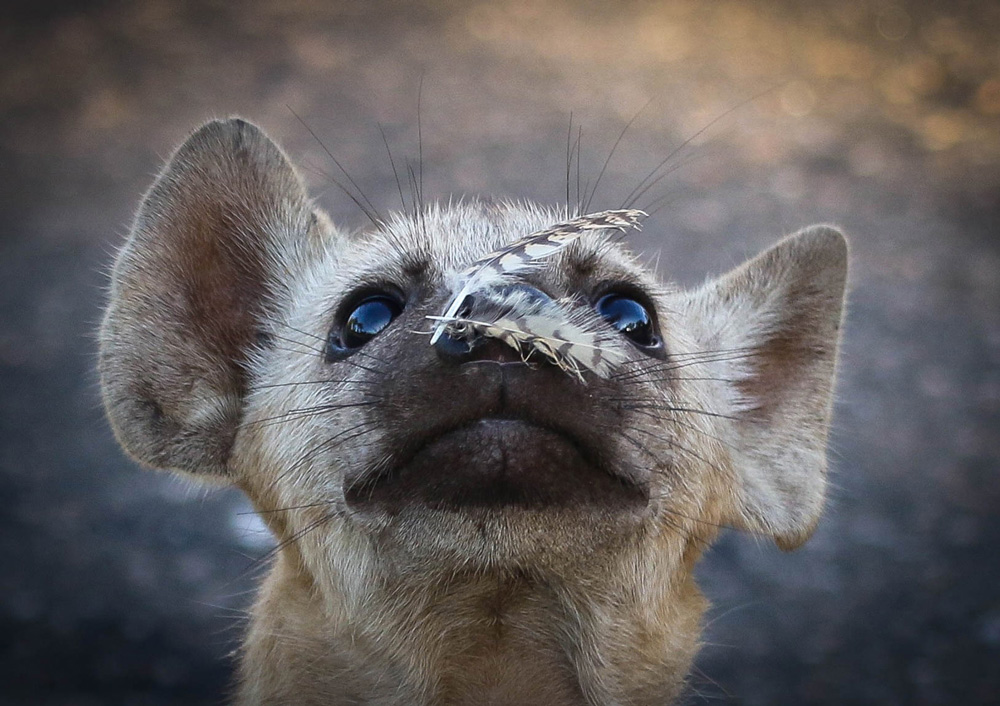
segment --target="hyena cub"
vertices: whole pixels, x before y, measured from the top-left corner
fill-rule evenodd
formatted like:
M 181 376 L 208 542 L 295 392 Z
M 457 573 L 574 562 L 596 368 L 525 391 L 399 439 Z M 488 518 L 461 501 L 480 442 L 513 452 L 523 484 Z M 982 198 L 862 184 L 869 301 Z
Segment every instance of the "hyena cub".
M 585 215 L 527 204 L 479 202 L 429 206 L 417 215 L 399 214 L 365 233 L 340 231 L 310 200 L 285 154 L 256 127 L 237 119 L 205 124 L 175 153 L 142 202 L 132 232 L 117 257 L 101 335 L 100 370 L 108 415 L 123 447 L 140 463 L 237 485 L 249 496 L 281 546 L 257 601 L 242 652 L 237 701 L 244 704 L 666 704 L 680 693 L 697 645 L 705 602 L 692 579 L 694 563 L 722 526 L 770 536 L 785 550 L 800 546 L 814 530 L 824 500 L 826 443 L 847 269 L 847 242 L 831 227 L 810 227 L 693 292 L 662 285 L 619 244 L 621 232 L 637 225 L 641 212 L 619 211 Z

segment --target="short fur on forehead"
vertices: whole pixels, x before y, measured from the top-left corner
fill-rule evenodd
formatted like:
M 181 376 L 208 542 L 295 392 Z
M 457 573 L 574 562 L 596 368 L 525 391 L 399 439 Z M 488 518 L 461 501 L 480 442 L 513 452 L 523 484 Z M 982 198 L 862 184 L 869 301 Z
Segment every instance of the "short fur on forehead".
M 365 281 L 389 280 L 409 271 L 418 272 L 427 280 L 451 284 L 473 262 L 527 235 L 574 218 L 573 214 L 561 207 L 544 207 L 529 202 L 507 201 L 497 202 L 475 198 L 451 203 L 430 203 L 420 217 L 394 212 L 381 227 L 358 233 L 338 247 L 336 255 L 344 271 Z M 656 279 L 649 277 L 626 248 L 613 245 L 605 233 L 585 233 L 566 248 L 540 261 L 548 276 L 561 281 L 571 277 L 581 267 L 586 267 L 590 277 L 603 272 L 606 276 L 631 281 L 639 277 L 654 285 Z M 596 265 L 602 270 L 597 273 L 589 271 Z

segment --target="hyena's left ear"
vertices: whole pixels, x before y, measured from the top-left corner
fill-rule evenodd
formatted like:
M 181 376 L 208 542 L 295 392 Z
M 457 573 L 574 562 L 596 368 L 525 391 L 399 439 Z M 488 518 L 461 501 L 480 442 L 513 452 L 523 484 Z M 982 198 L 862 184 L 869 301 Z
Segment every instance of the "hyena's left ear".
M 213 121 L 200 128 L 176 151 L 143 200 L 130 235 L 120 251 L 113 270 L 109 302 L 100 333 L 99 366 L 106 410 L 120 444 L 137 460 L 153 467 L 226 477 L 230 450 L 240 421 L 247 384 L 247 365 L 269 309 L 280 295 L 296 253 L 317 236 L 327 221 L 314 214 L 302 183 L 281 150 L 258 128 L 240 119 Z
M 727 521 L 737 527 L 772 536 L 783 549 L 796 548 L 810 536 L 818 520 L 824 500 L 826 481 L 826 447 L 832 407 L 832 394 L 843 313 L 849 251 L 844 236 L 832 227 L 816 226 L 792 235 L 724 276 L 710 282 L 686 298 L 686 316 L 704 356 L 717 393 L 715 404 L 722 406 L 718 428 L 729 458 L 734 486 Z

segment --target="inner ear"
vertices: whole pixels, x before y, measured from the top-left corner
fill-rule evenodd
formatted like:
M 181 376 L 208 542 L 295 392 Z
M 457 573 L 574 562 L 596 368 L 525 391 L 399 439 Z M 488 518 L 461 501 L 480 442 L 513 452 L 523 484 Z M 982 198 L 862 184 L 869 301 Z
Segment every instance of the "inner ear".
M 240 119 L 210 122 L 191 136 L 175 153 L 142 202 L 132 230 L 115 263 L 109 304 L 101 330 L 100 368 L 106 407 L 120 442 L 135 458 L 149 465 L 192 472 L 224 474 L 246 391 L 248 356 L 258 340 L 262 320 L 279 296 L 282 285 L 276 274 L 285 272 L 296 241 L 306 239 L 315 223 L 302 183 L 281 150 L 258 128 Z
M 847 245 L 843 235 L 830 227 L 813 227 L 788 238 L 692 295 L 687 315 L 702 349 L 732 352 L 709 364 L 711 376 L 725 387 L 717 399 L 726 407 L 721 430 L 731 456 L 734 485 L 729 522 L 738 527 L 772 536 L 783 549 L 798 546 L 812 533 L 823 506 L 826 482 L 826 451 L 847 271 Z

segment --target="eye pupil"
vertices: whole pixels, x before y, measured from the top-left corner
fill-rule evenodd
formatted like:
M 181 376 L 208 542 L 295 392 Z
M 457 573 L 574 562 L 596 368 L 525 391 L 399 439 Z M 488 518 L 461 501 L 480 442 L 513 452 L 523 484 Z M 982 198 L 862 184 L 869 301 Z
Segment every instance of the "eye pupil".
M 367 343 L 386 328 L 402 311 L 402 304 L 395 298 L 380 294 L 367 297 L 353 307 L 339 330 L 335 327 L 331 332 L 327 348 L 327 359 L 332 360 L 351 352 Z
M 659 342 L 654 330 L 652 319 L 647 308 L 634 299 L 620 294 L 608 294 L 601 298 L 596 305 L 597 312 L 614 328 L 637 344 L 646 347 L 656 346 Z
M 400 312 L 400 307 L 394 300 L 383 296 L 375 296 L 362 301 L 350 314 L 344 326 L 342 341 L 345 347 L 356 348 L 366 343 L 387 327 Z

